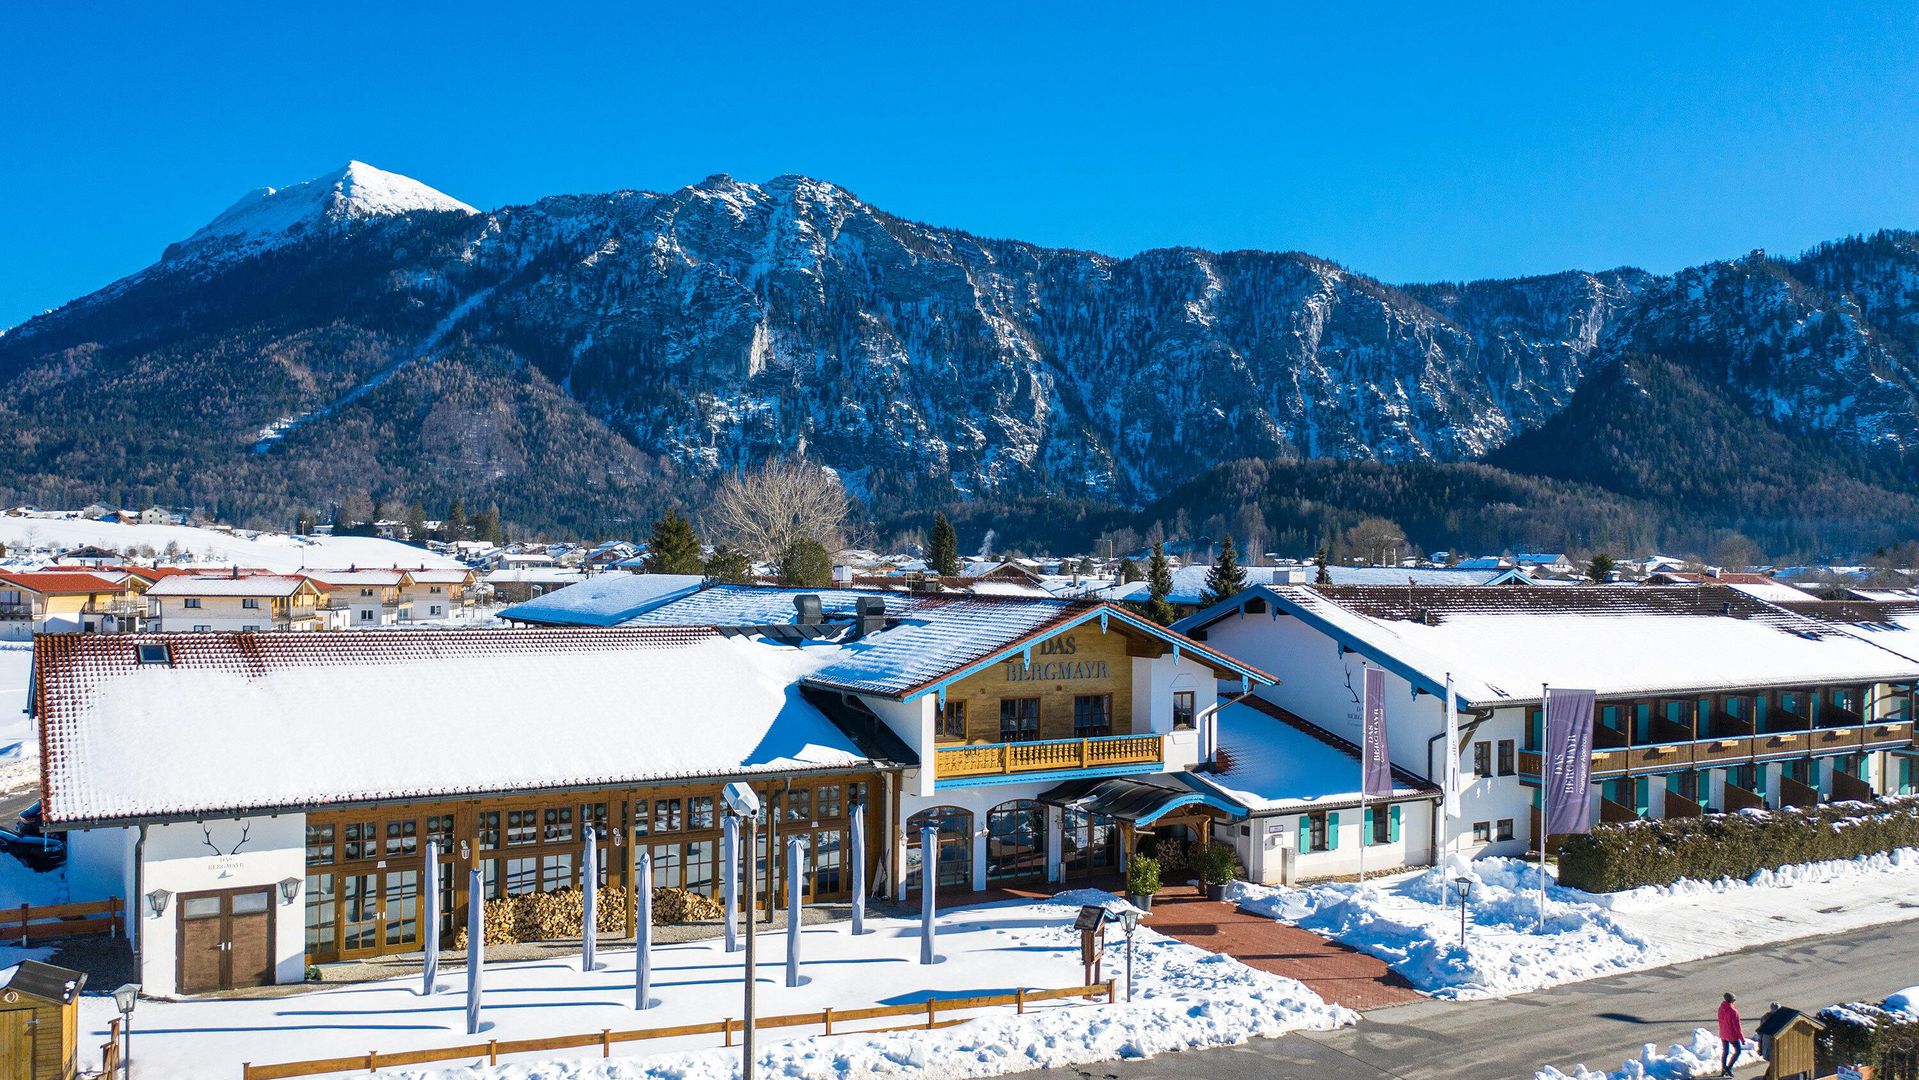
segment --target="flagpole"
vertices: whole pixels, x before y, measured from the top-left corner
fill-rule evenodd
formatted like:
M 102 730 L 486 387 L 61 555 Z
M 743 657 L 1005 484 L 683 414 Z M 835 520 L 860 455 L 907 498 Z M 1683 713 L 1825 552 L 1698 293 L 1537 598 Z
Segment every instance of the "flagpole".
M 1542 683 L 1542 691 L 1540 743 L 1541 778 L 1538 840 L 1539 850 L 1539 931 L 1543 933 L 1545 926 L 1546 900 L 1546 851 L 1548 832 L 1548 812 L 1550 804 L 1550 777 L 1553 757 L 1547 744 L 1547 711 L 1549 706 L 1550 690 L 1548 685 Z
M 1359 855 L 1359 882 L 1363 885 L 1366 879 L 1366 849 L 1370 840 L 1367 815 L 1367 786 L 1369 765 L 1367 756 L 1370 751 L 1367 738 L 1368 726 L 1367 711 L 1370 707 L 1367 688 L 1370 665 L 1362 661 L 1360 756 L 1361 771 L 1360 798 L 1359 802 L 1361 831 Z
M 1445 763 L 1448 791 L 1446 804 L 1443 808 L 1443 816 L 1448 822 L 1446 826 L 1454 832 L 1454 852 L 1456 857 L 1463 857 L 1463 832 L 1457 826 L 1462 817 L 1463 774 L 1458 735 L 1456 699 L 1452 674 L 1447 672 L 1445 678 L 1445 695 L 1443 707 L 1446 713 L 1442 720 L 1442 731 L 1445 735 L 1449 757 Z

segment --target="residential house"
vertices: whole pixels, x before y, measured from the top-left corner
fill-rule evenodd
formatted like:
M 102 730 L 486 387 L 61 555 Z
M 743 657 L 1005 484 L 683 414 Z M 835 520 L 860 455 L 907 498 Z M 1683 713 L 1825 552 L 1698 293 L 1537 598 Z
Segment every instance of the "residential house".
M 1519 854 L 1537 845 L 1542 699 L 1551 687 L 1595 691 L 1591 800 L 1593 822 L 1681 816 L 1872 796 L 1911 787 L 1914 682 L 1919 679 L 1919 605 L 1857 605 L 1849 617 L 1812 602 L 1795 611 L 1723 586 L 1496 589 L 1263 586 L 1250 589 L 1176 624 L 1178 629 L 1278 676 L 1258 696 L 1343 738 L 1357 739 L 1362 672 L 1369 666 L 1385 671 L 1388 745 L 1393 764 L 1429 781 L 1443 775 L 1447 688 L 1459 716 L 1463 816 L 1434 821 L 1434 849 L 1468 854 Z
M 349 569 L 345 570 L 310 570 L 305 575 L 322 585 L 326 608 L 337 613 L 335 625 L 353 629 L 378 628 L 413 621 L 413 605 L 406 592 L 413 586 L 410 572 L 402 569 Z
M 0 571 L 0 639 L 24 640 L 37 633 L 115 633 L 139 628 L 147 609 L 140 597 L 146 582 L 116 571 L 70 570 Z
M 248 631 L 310 631 L 324 628 L 319 589 L 307 578 L 291 575 L 233 573 L 221 576 L 168 575 L 146 589 L 145 596 L 154 630 L 169 632 Z
M 407 571 L 405 580 L 398 590 L 406 620 L 421 622 L 443 621 L 464 617 L 473 603 L 473 589 L 478 579 L 472 571 L 464 568 L 421 568 Z

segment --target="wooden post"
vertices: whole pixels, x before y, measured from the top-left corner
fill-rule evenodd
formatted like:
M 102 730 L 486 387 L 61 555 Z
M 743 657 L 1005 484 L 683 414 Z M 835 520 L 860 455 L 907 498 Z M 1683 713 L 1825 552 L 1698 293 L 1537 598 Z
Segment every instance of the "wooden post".
M 934 998 L 929 997 L 927 1001 L 927 1026 L 929 1030 L 933 1029 L 936 1025 L 936 1002 Z
M 369 1051 L 366 1056 L 367 1068 L 367 1072 L 377 1072 L 376 1062 L 377 1052 L 373 1051 Z
M 488 1046 L 489 1065 L 497 1065 L 498 1054 L 497 1047 L 497 1039 L 490 1039 Z
M 1009 775 L 1012 771 L 1011 759 L 1012 753 L 1012 748 L 1010 743 L 1004 743 L 1001 747 L 1001 772 Z
M 733 1021 L 731 1017 L 728 1017 L 723 1020 L 724 1042 L 724 1046 L 729 1047 L 733 1046 L 732 1035 L 732 1025 Z
M 601 1043 L 603 1054 L 603 1058 L 610 1058 L 610 1049 L 611 1045 L 610 1034 L 610 1029 L 602 1029 L 601 1036 Z
M 1081 738 L 1079 747 L 1080 751 L 1079 758 L 1079 763 L 1081 770 L 1089 767 L 1090 740 Z
M 832 1035 L 832 1021 L 830 1005 L 822 1010 L 822 1021 L 824 1028 L 824 1034 L 828 1035 Z
M 1024 998 L 1024 991 L 1023 986 L 1015 989 L 1016 1009 L 1016 1013 L 1023 1015 L 1025 1003 Z
M 1106 984 L 1107 1003 L 1112 1004 L 1115 1000 L 1115 994 L 1116 980 L 1108 980 Z

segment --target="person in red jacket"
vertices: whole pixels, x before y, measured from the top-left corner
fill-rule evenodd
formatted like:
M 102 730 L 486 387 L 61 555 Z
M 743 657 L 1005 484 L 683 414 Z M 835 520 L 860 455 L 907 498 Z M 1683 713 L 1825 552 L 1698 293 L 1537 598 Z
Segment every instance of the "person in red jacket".
M 1739 1056 L 1745 1037 L 1740 1015 L 1736 1007 L 1734 993 L 1724 993 L 1724 999 L 1718 1009 L 1718 1027 L 1723 1046 L 1722 1053 L 1722 1076 L 1733 1076 L 1733 1067 Z

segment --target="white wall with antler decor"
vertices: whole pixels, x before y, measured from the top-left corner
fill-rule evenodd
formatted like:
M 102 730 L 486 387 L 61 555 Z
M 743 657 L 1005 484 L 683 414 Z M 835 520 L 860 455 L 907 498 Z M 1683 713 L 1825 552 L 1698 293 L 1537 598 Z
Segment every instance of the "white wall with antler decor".
M 143 853 L 144 878 L 140 886 L 143 895 L 129 900 L 138 913 L 139 929 L 137 940 L 142 991 L 151 996 L 174 996 L 177 990 L 180 895 L 260 886 L 271 889 L 276 983 L 297 983 L 304 980 L 305 831 L 303 814 L 278 815 L 150 825 Z M 145 895 L 164 889 L 170 894 L 162 911 L 156 916 Z M 301 882 L 291 901 L 282 901 L 278 884 L 286 878 Z

